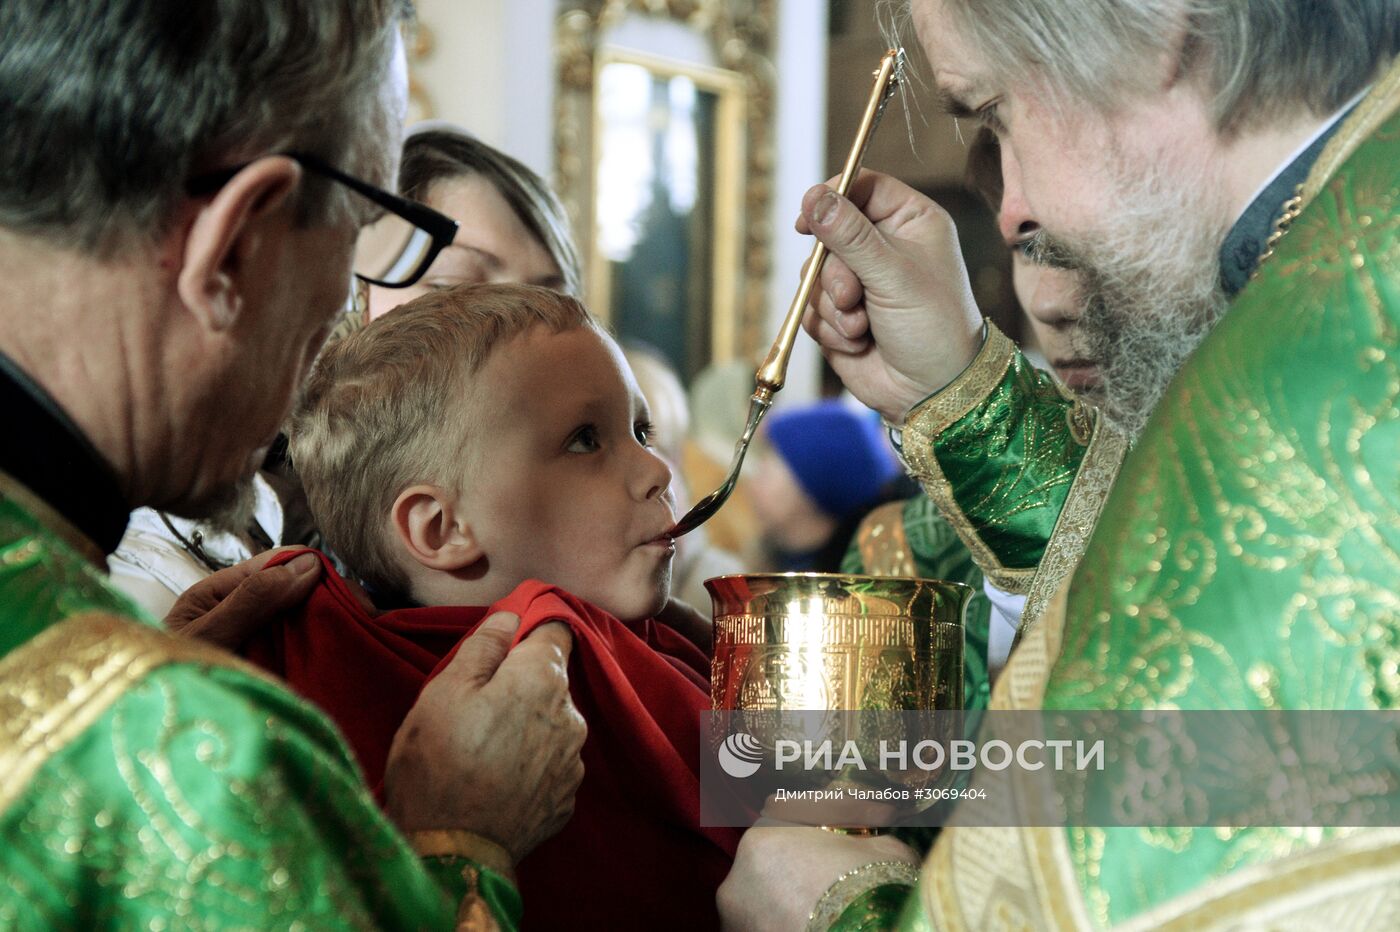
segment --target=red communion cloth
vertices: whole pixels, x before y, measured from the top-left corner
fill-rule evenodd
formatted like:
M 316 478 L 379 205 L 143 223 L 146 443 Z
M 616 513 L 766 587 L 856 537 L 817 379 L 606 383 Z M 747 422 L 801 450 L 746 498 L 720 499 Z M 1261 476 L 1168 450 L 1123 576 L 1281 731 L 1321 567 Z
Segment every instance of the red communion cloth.
M 285 679 L 293 689 L 330 715 L 346 737 L 372 787 L 378 794 L 392 738 L 426 682 L 447 662 L 461 642 L 492 612 L 505 609 L 522 617 L 516 643 L 542 624 L 563 622 L 575 637 L 569 665 L 570 693 L 589 730 L 581 754 L 586 769 L 572 818 L 560 833 L 538 846 L 518 867 L 526 929 L 605 928 L 718 928 L 714 894 L 730 868 L 739 830 L 699 826 L 699 713 L 709 708 L 708 658 L 667 625 L 650 619 L 630 625 L 556 587 L 531 579 L 491 607 L 425 607 L 394 610 L 371 616 L 321 554 L 324 567 L 321 580 L 304 606 L 269 626 L 244 647 L 245 657 Z M 305 551 L 292 551 L 273 560 L 280 564 Z

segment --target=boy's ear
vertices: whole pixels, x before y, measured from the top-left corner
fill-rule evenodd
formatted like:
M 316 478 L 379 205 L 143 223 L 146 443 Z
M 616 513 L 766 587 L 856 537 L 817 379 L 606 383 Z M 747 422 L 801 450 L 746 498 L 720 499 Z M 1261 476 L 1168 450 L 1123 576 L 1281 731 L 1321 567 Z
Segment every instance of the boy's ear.
M 392 505 L 390 517 L 394 532 L 412 558 L 427 568 L 445 571 L 464 569 L 482 558 L 483 552 L 469 524 L 457 508 L 456 496 L 439 487 L 428 485 L 414 485 L 401 492 Z
M 270 263 L 265 251 L 276 244 L 277 236 L 290 230 L 291 217 L 277 214 L 294 193 L 301 178 L 302 168 L 290 158 L 278 156 L 259 159 L 239 171 L 197 210 L 180 249 L 180 269 L 176 284 L 181 300 L 207 330 L 217 333 L 230 329 L 244 309 L 244 279 Z

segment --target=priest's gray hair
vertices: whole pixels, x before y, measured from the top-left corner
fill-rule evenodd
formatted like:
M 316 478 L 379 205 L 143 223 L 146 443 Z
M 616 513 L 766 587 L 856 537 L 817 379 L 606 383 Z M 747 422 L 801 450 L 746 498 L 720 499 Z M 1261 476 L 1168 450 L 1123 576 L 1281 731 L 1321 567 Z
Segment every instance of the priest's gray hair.
M 397 28 L 411 13 L 410 0 L 2 0 L 0 16 L 0 227 L 97 255 L 113 254 L 129 243 L 156 238 L 165 230 L 191 176 L 237 166 L 272 151 L 308 151 L 350 171 L 365 171 L 368 154 L 384 147 L 390 126 L 382 91 Z M 307 175 L 298 206 L 302 223 L 326 222 L 346 203 L 337 186 Z
M 1118 100 L 1143 88 L 1141 82 L 1158 70 L 1144 64 L 1162 56 L 1177 55 L 1183 73 L 1200 82 L 1210 96 L 1218 129 L 1226 133 L 1256 125 L 1303 106 L 1319 117 L 1336 111 L 1375 78 L 1400 49 L 1400 5 L 1391 0 L 1025 0 L 944 0 L 960 31 L 985 58 L 989 67 L 1013 81 L 1048 80 L 1051 90 L 1079 104 Z

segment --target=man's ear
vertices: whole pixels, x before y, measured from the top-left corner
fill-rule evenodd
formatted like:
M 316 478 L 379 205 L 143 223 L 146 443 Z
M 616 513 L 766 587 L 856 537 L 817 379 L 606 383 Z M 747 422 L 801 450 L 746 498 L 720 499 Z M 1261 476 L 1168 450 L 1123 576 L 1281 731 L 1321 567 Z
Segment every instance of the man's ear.
M 217 333 L 229 330 L 242 312 L 244 299 L 240 280 L 272 238 L 288 228 L 293 220 L 289 212 L 279 213 L 296 190 L 303 171 L 295 161 L 285 156 L 272 156 L 256 160 L 238 172 L 195 215 L 184 240 L 177 290 L 182 301 L 208 331 Z
M 446 571 L 460 570 L 480 560 L 484 554 L 470 526 L 456 504 L 456 497 L 440 487 L 425 485 L 416 485 L 402 491 L 393 503 L 390 516 L 393 531 L 413 559 L 427 568 Z

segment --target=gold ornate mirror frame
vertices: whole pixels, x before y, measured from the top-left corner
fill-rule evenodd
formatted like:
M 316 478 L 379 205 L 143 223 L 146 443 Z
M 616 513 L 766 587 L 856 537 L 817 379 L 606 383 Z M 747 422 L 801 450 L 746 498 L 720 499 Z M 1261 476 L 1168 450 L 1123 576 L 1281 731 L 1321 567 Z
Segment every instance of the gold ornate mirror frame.
M 770 55 L 776 0 L 562 0 L 557 25 L 557 66 L 555 159 L 557 187 L 586 257 L 588 301 L 595 313 L 607 320 L 610 305 L 608 261 L 594 243 L 597 164 L 601 139 L 596 93 L 602 68 L 610 62 L 643 63 L 654 75 L 684 75 L 704 92 L 715 95 L 721 110 L 712 147 L 716 156 L 713 224 L 717 233 L 711 278 L 710 361 L 756 357 L 764 341 L 768 277 L 771 264 L 769 211 L 772 191 L 774 76 Z M 714 67 L 658 58 L 643 49 L 611 47 L 607 35 L 625 18 L 639 16 L 675 22 L 704 41 L 712 53 Z

